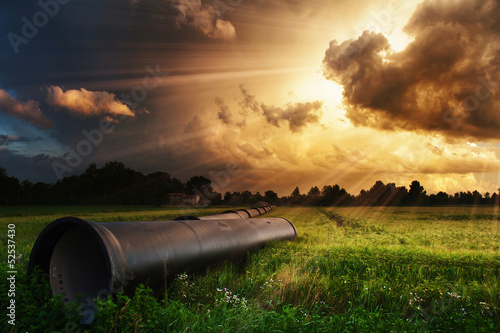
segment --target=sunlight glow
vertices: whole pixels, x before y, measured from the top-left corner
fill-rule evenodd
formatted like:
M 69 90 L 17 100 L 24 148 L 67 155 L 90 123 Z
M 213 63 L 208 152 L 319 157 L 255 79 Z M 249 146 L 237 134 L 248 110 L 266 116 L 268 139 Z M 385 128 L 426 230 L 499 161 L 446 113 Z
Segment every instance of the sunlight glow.
M 342 93 L 343 87 L 333 82 L 328 80 L 319 72 L 316 72 L 303 79 L 303 85 L 297 89 L 297 95 L 301 98 L 306 99 L 310 99 L 327 100 L 332 99 L 337 101 L 341 101 L 342 97 Z
M 323 102 L 323 121 L 333 121 L 343 116 L 344 112 L 342 106 L 342 97 L 343 87 L 335 82 L 328 80 L 318 71 L 317 71 L 303 78 L 293 92 L 300 101 L 310 101 L 317 100 Z
M 401 29 L 396 29 L 387 34 L 386 36 L 391 46 L 392 50 L 396 52 L 400 52 L 404 50 L 411 42 L 415 39 L 403 33 Z

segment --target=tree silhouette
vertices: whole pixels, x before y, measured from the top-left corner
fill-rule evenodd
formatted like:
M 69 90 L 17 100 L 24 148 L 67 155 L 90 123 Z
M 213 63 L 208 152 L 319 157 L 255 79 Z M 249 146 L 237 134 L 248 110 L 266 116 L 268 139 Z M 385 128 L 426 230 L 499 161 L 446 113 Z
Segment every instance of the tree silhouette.
M 304 198 L 302 196 L 298 187 L 296 187 L 291 194 L 289 198 L 291 204 L 293 205 L 297 205 L 301 204 Z
M 222 204 L 222 194 L 213 191 L 210 179 L 202 176 L 193 176 L 186 184 L 164 172 L 156 172 L 146 175 L 132 169 L 117 161 L 110 161 L 100 168 L 94 163 L 90 164 L 82 174 L 65 177 L 54 184 L 38 183 L 34 184 L 26 179 L 20 182 L 17 178 L 8 176 L 6 169 L 0 167 L 0 205 L 27 204 L 146 204 L 162 205 L 168 203 L 168 193 L 186 193 L 199 195 L 201 199 L 209 199 L 214 204 Z M 500 205 L 500 188 L 497 193 L 483 195 L 476 190 L 459 192 L 452 196 L 444 192 L 428 195 L 419 181 L 415 180 L 410 185 L 409 191 L 404 187 L 398 187 L 393 183 L 385 184 L 379 180 L 367 191 L 362 189 L 358 196 L 354 197 L 338 185 L 325 185 L 321 190 L 316 186 L 312 186 L 307 195 L 301 194 L 297 186 L 288 197 L 279 198 L 277 193 L 271 190 L 266 191 L 263 196 L 258 192 L 254 194 L 248 190 L 240 192 L 225 192 L 224 203 L 239 205 L 249 205 L 263 200 L 271 204 L 338 206 L 361 205 L 380 206 L 415 205 Z
M 276 205 L 278 202 L 278 198 L 279 200 L 278 194 L 271 190 L 267 190 L 269 191 L 266 191 L 264 197 L 264 201 L 272 205 Z
M 21 195 L 22 189 L 18 179 L 14 177 L 9 177 L 7 174 L 6 169 L 0 167 L 0 204 L 16 204 L 20 203 L 21 199 Z
M 410 190 L 409 188 L 407 199 L 408 197 L 408 204 L 412 205 L 416 205 L 421 204 L 426 195 L 426 191 L 424 190 L 423 186 L 421 186 L 419 181 L 415 180 L 410 184 Z

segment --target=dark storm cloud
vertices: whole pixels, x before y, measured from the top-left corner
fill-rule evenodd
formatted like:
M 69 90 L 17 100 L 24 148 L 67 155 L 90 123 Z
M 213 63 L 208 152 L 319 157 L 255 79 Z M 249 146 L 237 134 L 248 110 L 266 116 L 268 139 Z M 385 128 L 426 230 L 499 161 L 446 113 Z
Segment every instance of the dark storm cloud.
M 184 129 L 184 133 L 187 134 L 192 133 L 203 132 L 204 129 L 202 120 L 200 118 L 198 115 L 194 115 L 192 119 L 186 126 Z
M 28 179 L 33 182 L 54 182 L 55 176 L 51 163 L 55 160 L 62 160 L 41 153 L 31 157 L 26 157 L 15 153 L 7 149 L 4 150 L 0 149 L 0 167 L 7 169 L 8 175 L 23 180 Z
M 4 89 L 13 89 L 17 92 L 28 92 L 32 95 L 36 93 L 41 85 L 54 85 L 80 89 L 82 82 L 89 82 L 83 88 L 95 90 L 94 84 L 100 80 L 123 79 L 123 71 L 133 72 L 138 66 L 140 71 L 147 65 L 155 65 L 144 62 L 145 47 L 163 60 L 162 67 L 166 67 L 170 54 L 155 47 L 163 43 L 212 43 L 222 40 L 226 41 L 231 39 L 234 28 L 228 19 L 222 19 L 221 12 L 210 3 L 202 3 L 198 0 L 143 0 L 132 4 L 126 0 L 89 1 L 85 0 L 68 0 L 18 1 L 8 0 L 0 3 L 0 80 Z M 151 51 L 151 43 L 156 44 Z
M 282 123 L 287 123 L 290 130 L 295 133 L 300 132 L 303 128 L 310 124 L 318 124 L 321 115 L 322 103 L 318 101 L 292 104 L 290 103 L 283 107 L 277 107 L 273 105 L 268 105 L 257 100 L 255 96 L 250 94 L 243 86 L 240 86 L 241 98 L 239 102 L 241 109 L 241 114 L 245 116 L 252 114 L 256 114 L 262 116 L 267 123 L 276 127 L 280 127 Z M 227 121 L 232 114 L 227 106 L 221 99 L 217 99 L 216 103 L 219 107 L 220 111 L 217 116 L 226 124 L 233 124 Z M 246 122 L 243 120 L 235 124 L 239 126 L 245 126 Z
M 8 145 L 14 142 L 31 142 L 43 140 L 40 136 L 36 137 L 22 137 L 15 135 L 1 135 L 0 133 L 0 146 L 3 145 Z
M 155 95 L 161 90 L 153 91 L 144 85 L 144 78 L 148 73 L 147 68 L 179 68 L 179 58 L 187 59 L 177 53 L 186 45 L 198 45 L 201 50 L 205 45 L 224 44 L 235 37 L 234 28 L 228 17 L 229 11 L 224 14 L 210 1 L 158 0 L 144 0 L 138 1 L 116 0 L 91 1 L 87 0 L 29 0 L 25 1 L 7 0 L 0 2 L 0 84 L 2 89 L 0 99 L 0 134 L 22 137 L 41 132 L 44 140 L 51 142 L 54 156 L 62 156 L 66 147 L 76 148 L 80 142 L 87 140 L 83 132 L 100 128 L 98 118 L 113 120 L 133 117 L 133 125 L 125 120 L 116 125 L 117 133 L 105 137 L 103 144 L 94 149 L 95 154 L 121 139 L 121 156 L 129 152 L 128 146 L 132 140 L 122 134 L 127 131 L 135 131 L 147 124 L 158 124 L 155 115 L 140 117 L 155 101 Z M 15 163 L 33 166 L 31 157 L 40 152 L 41 145 L 24 145 L 12 155 L 7 156 L 19 143 L 10 143 L 6 148 L 4 139 L 3 162 L 10 170 L 28 170 L 23 167 L 16 167 Z M 132 103 L 123 102 L 125 96 L 131 96 Z M 94 153 L 81 164 L 90 163 Z M 147 88 L 147 96 L 137 94 Z M 166 89 L 161 89 L 162 94 L 171 93 Z M 49 169 L 53 181 L 55 177 L 54 172 Z M 49 125 L 53 125 L 50 131 L 45 130 Z M 27 172 L 33 177 L 34 172 Z
M 224 101 L 219 98 L 215 98 L 215 103 L 219 109 L 218 115 L 218 119 L 220 119 L 224 124 L 229 125 L 233 124 L 232 115 L 231 111 L 230 111 L 228 106 L 224 103 Z
M 0 146 L 5 146 L 10 144 L 11 143 L 19 140 L 19 138 L 18 136 L 8 135 L 0 135 Z
M 339 44 L 335 41 L 331 42 L 324 59 L 324 75 L 340 84 L 344 87 L 344 100 L 347 106 L 347 116 L 353 124 L 389 130 L 441 131 L 448 135 L 457 137 L 500 138 L 500 95 L 498 91 L 500 78 L 500 5 L 498 1 L 483 0 L 461 1 L 426 1 L 419 5 L 405 28 L 405 32 L 416 38 L 400 53 L 391 53 L 390 44 L 383 35 L 366 31 L 356 40 L 349 40 Z
M 222 19 L 220 11 L 212 5 L 208 4 L 203 4 L 201 0 L 171 0 L 171 4 L 179 11 L 175 18 L 180 28 L 183 25 L 189 25 L 200 31 L 206 36 L 212 39 L 218 39 L 230 41 L 234 40 L 236 37 L 236 32 L 232 23 L 227 20 Z
M 10 116 L 17 118 L 22 119 L 38 127 L 43 128 L 49 128 L 53 126 L 52 122 L 43 114 L 39 107 L 37 102 L 31 100 L 27 101 L 20 101 L 14 98 L 4 90 L 0 88 L 0 111 Z

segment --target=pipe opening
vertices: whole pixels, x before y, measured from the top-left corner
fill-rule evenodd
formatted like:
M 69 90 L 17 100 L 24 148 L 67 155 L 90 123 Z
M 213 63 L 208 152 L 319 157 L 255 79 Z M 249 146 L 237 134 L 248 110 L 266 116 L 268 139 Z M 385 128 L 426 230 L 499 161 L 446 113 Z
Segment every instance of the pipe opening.
M 104 293 L 109 293 L 109 288 L 110 272 L 108 272 L 107 256 L 104 252 L 102 245 L 97 238 L 97 236 L 88 229 L 80 225 L 74 225 L 62 234 L 55 245 L 50 261 L 49 272 L 50 285 L 54 294 L 59 294 L 64 296 L 65 301 L 71 301 L 76 299 L 78 295 L 94 298 Z

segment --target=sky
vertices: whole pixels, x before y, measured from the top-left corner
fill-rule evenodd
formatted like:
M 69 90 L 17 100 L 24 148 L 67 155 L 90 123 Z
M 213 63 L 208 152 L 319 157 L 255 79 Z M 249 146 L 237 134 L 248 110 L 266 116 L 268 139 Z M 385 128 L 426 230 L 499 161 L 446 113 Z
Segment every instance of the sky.
M 144 174 L 161 170 L 184 181 L 199 174 L 209 178 L 216 192 L 249 190 L 262 193 L 272 189 L 280 195 L 289 195 L 297 185 L 303 194 L 312 187 L 338 184 L 352 194 L 371 187 L 377 180 L 407 187 L 415 179 L 430 193 L 467 191 L 496 192 L 500 185 L 500 1 L 485 0 L 366 0 L 308 1 L 286 0 L 48 0 L 30 1 L 7 0 L 0 3 L 0 166 L 16 178 L 52 183 L 64 177 L 84 171 L 91 162 L 101 166 L 115 159 Z

